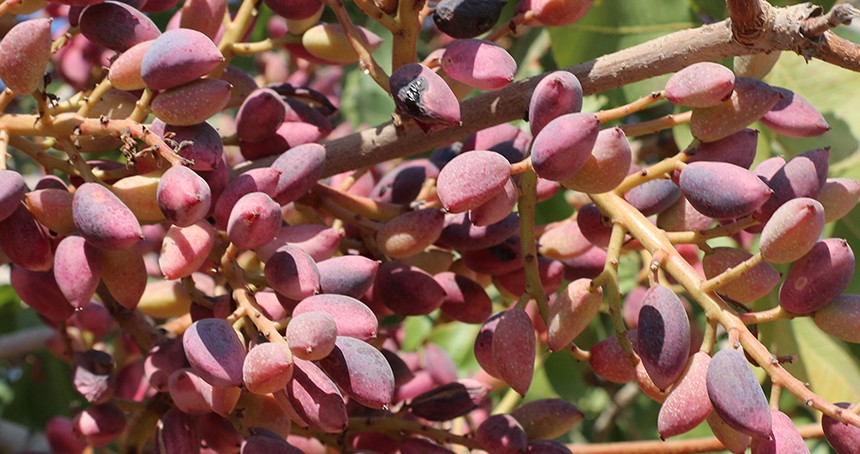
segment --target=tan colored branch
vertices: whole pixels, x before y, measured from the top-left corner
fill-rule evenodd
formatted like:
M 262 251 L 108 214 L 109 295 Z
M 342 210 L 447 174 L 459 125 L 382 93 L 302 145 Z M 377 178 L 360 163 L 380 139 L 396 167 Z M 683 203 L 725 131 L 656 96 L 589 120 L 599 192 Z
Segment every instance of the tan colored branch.
M 860 63 L 860 46 L 837 35 L 830 31 L 821 34 L 821 41 L 816 50 L 815 57 L 821 60 L 841 67 L 850 68 L 856 71 Z
M 0 16 L 4 15 L 17 5 L 22 3 L 22 0 L 7 0 L 1 3 L 0 4 Z
M 838 26 L 850 24 L 854 18 L 860 17 L 860 11 L 851 5 L 846 3 L 842 3 L 834 6 L 827 14 L 813 17 L 807 20 L 802 26 L 801 31 L 804 35 L 809 37 L 818 36 L 829 30 Z
M 823 399 L 784 369 L 769 351 L 749 330 L 735 312 L 712 292 L 702 291 L 702 281 L 699 275 L 674 247 L 666 234 L 618 195 L 612 192 L 603 194 L 591 194 L 590 196 L 600 211 L 626 227 L 631 235 L 638 240 L 650 252 L 656 256 L 658 252 L 662 254 L 661 267 L 674 278 L 703 309 L 709 320 L 716 320 L 729 332 L 730 338 L 737 336 L 745 351 L 770 377 L 773 382 L 782 386 L 807 406 L 830 416 L 835 419 L 860 427 L 860 416 L 850 414 Z
M 791 51 L 805 56 L 816 57 L 850 70 L 860 70 L 860 58 L 856 49 L 832 37 L 823 43 L 813 41 L 800 34 L 801 23 L 810 17 L 815 8 L 806 3 L 785 8 L 770 8 L 770 18 L 763 29 L 761 39 L 753 46 L 745 46 L 733 38 L 730 20 L 681 31 L 565 69 L 580 78 L 585 95 L 601 92 L 660 75 L 677 71 L 693 63 L 704 61 L 715 61 L 735 56 L 777 51 Z M 331 175 L 355 168 L 357 163 L 371 165 L 392 159 L 417 154 L 456 141 L 476 131 L 505 122 L 524 118 L 531 93 L 542 76 L 536 76 L 512 84 L 504 89 L 474 97 L 461 104 L 461 125 L 426 134 L 411 121 L 400 127 L 388 122 L 327 143 L 327 174 Z M 276 157 L 269 157 L 243 165 L 237 171 L 270 165 Z
M 725 450 L 724 446 L 715 438 L 698 438 L 696 439 L 688 439 L 664 441 L 641 441 L 595 444 L 586 445 L 574 444 L 567 445 L 573 454 L 647 454 L 653 453 L 668 454 L 702 453 Z M 809 424 L 797 428 L 804 439 L 816 439 L 824 437 L 820 424 Z
M 0 336 L 0 360 L 9 360 L 32 352 L 40 349 L 44 347 L 48 340 L 56 335 L 56 330 L 45 325 L 36 327 Z
M 769 4 L 760 0 L 727 0 L 727 5 L 735 38 L 739 43 L 747 45 L 754 45 L 762 38 L 766 31 L 765 26 L 768 12 L 771 8 Z

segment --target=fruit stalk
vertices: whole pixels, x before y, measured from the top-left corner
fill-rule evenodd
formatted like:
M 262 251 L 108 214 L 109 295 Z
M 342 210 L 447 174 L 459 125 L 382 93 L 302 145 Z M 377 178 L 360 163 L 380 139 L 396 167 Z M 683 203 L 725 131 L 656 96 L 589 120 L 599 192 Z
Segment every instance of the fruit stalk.
M 393 42 L 392 61 L 392 72 L 403 65 L 415 62 L 417 60 L 416 51 L 418 36 L 421 26 L 419 19 L 419 14 L 425 3 L 423 0 L 399 0 L 395 20 L 398 26 L 396 33 L 397 39 Z
M 93 108 L 101 99 L 106 92 L 112 88 L 111 82 L 106 76 L 89 94 L 84 97 L 86 101 L 79 109 L 77 113 L 79 116 L 87 117 Z
M 664 159 L 650 167 L 641 171 L 628 176 L 616 187 L 615 192 L 622 195 L 634 187 L 638 186 L 654 179 L 663 177 L 673 171 L 679 163 L 685 162 L 690 150 L 694 150 L 698 141 L 695 141 L 681 152 L 670 158 Z
M 10 138 L 8 132 L 4 130 L 0 130 L 0 170 L 3 170 L 7 168 L 7 164 L 6 163 L 8 151 L 9 142 Z
M 763 259 L 760 253 L 756 253 L 751 257 L 743 262 L 702 283 L 700 288 L 704 292 L 710 292 L 715 290 L 737 278 L 741 277 L 759 264 L 763 262 Z
M 370 17 L 390 31 L 394 32 L 398 30 L 399 26 L 396 20 L 390 15 L 386 13 L 376 5 L 376 3 L 371 0 L 356 0 L 355 3 L 364 14 Z
M 611 109 L 607 109 L 600 111 L 595 114 L 602 123 L 613 121 L 643 110 L 649 107 L 659 101 L 665 99 L 665 91 L 661 91 L 651 93 L 625 105 L 616 107 Z
M 538 266 L 536 242 L 534 231 L 535 219 L 536 191 L 537 175 L 533 172 L 527 172 L 520 177 L 519 188 L 518 210 L 520 218 L 520 237 L 526 282 L 526 293 L 523 297 L 529 296 L 534 299 L 543 319 L 547 321 L 548 313 L 547 297 L 540 280 Z
M 6 14 L 10 9 L 19 4 L 22 3 L 22 0 L 5 0 L 4 2 L 0 3 L 0 16 L 2 16 Z
M 235 260 L 238 250 L 236 246 L 231 244 L 223 256 L 220 268 L 233 290 L 233 297 L 244 310 L 246 314 L 254 324 L 257 330 L 270 342 L 287 344 L 286 340 L 278 331 L 273 322 L 263 315 L 263 311 L 258 304 L 242 278 L 241 269 Z
M 246 42 L 238 42 L 231 45 L 231 52 L 235 55 L 251 55 L 265 52 L 280 48 L 288 44 L 297 43 L 301 43 L 302 39 L 300 35 L 286 34 L 285 36 L 278 38 L 268 38 L 264 40 L 250 43 Z
M 634 137 L 651 134 L 680 125 L 685 124 L 690 122 L 692 111 L 688 111 L 677 114 L 669 114 L 656 119 L 633 124 L 628 124 L 620 126 L 628 137 Z
M 389 83 L 388 76 L 375 60 L 368 50 L 360 32 L 350 18 L 345 9 L 341 0 L 324 0 L 324 2 L 336 15 L 339 23 L 346 33 L 351 45 L 359 57 L 359 65 L 383 90 L 388 91 Z
M 860 416 L 848 414 L 811 391 L 802 383 L 785 370 L 768 350 L 748 329 L 734 311 L 701 289 L 701 280 L 695 271 L 672 245 L 664 233 L 651 223 L 637 210 L 633 209 L 619 196 L 613 193 L 591 194 L 592 201 L 615 222 L 620 223 L 629 229 L 629 233 L 653 254 L 662 251 L 665 258 L 660 265 L 679 282 L 705 311 L 708 318 L 716 320 L 730 333 L 737 333 L 739 341 L 746 352 L 764 369 L 774 382 L 780 384 L 808 406 L 845 423 L 860 426 Z
M 622 297 L 619 286 L 618 267 L 624 241 L 627 231 L 624 224 L 615 222 L 612 227 L 612 231 L 607 251 L 607 256 L 604 269 L 601 274 L 593 280 L 592 287 L 596 288 L 602 286 L 606 287 L 605 294 L 607 299 L 608 309 L 613 321 L 613 325 L 618 342 L 625 351 L 631 364 L 635 366 L 639 362 L 628 337 L 625 323 L 622 317 Z
M 9 104 L 11 103 L 15 96 L 15 94 L 10 88 L 5 88 L 0 95 L 0 111 L 4 111 Z
M 241 5 L 233 20 L 227 26 L 223 36 L 218 44 L 218 48 L 224 57 L 224 61 L 219 64 L 209 75 L 211 77 L 217 77 L 221 75 L 234 56 L 232 52 L 234 43 L 238 42 L 252 24 L 253 19 L 256 14 L 258 1 L 252 0 L 243 0 Z

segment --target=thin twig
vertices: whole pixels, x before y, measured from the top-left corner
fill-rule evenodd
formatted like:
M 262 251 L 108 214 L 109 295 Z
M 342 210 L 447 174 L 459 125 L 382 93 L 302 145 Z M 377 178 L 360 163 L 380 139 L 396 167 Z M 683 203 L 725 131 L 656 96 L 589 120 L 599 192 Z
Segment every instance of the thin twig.
M 232 54 L 237 55 L 250 55 L 264 52 L 279 48 L 287 44 L 296 43 L 301 43 L 302 39 L 301 35 L 293 35 L 289 33 L 279 38 L 270 38 L 257 42 L 252 42 L 248 43 L 244 42 L 232 44 L 231 49 Z
M 147 87 L 135 105 L 135 109 L 129 117 L 129 120 L 139 122 L 143 122 L 146 118 L 150 111 L 150 104 L 154 96 L 153 90 Z
M 323 198 L 331 200 L 335 203 L 355 213 L 376 221 L 387 221 L 409 210 L 407 205 L 396 204 L 376 201 L 368 197 L 359 196 L 345 191 L 341 191 L 318 182 L 311 190 L 312 195 L 317 195 Z
M 87 117 L 96 104 L 101 100 L 103 95 L 113 87 L 108 77 L 104 77 L 104 79 L 87 95 L 85 104 L 80 107 L 77 113 L 83 117 Z
M 356 25 L 352 21 L 344 7 L 342 0 L 322 0 L 326 5 L 333 10 L 341 26 L 344 30 L 353 49 L 359 57 L 359 65 L 386 93 L 389 89 L 389 77 L 368 50 L 366 41 Z
M 5 110 L 15 97 L 15 93 L 7 87 L 0 94 L 0 112 Z
M 397 3 L 397 9 L 394 19 L 398 27 L 392 50 L 392 72 L 402 66 L 417 61 L 417 44 L 418 36 L 421 30 L 421 23 L 419 20 L 419 15 L 426 2 L 425 0 L 402 0 Z
M 0 16 L 4 15 L 8 12 L 14 7 L 22 3 L 22 0 L 5 0 L 4 2 L 0 3 Z
M 287 344 L 286 340 L 278 331 L 271 320 L 267 318 L 244 281 L 241 269 L 236 262 L 235 258 L 238 253 L 238 248 L 231 244 L 223 256 L 220 269 L 222 273 L 228 281 L 233 289 L 233 297 L 242 308 L 261 334 L 270 342 Z
M 32 142 L 21 137 L 13 136 L 9 140 L 9 145 L 14 148 L 21 151 L 46 168 L 59 170 L 68 175 L 75 175 L 80 176 L 75 167 L 68 162 L 51 155 L 47 153 L 46 149 L 40 145 Z
M 734 266 L 727 269 L 718 275 L 702 283 L 700 289 L 704 292 L 710 292 L 716 290 L 725 285 L 743 276 L 751 270 L 763 262 L 764 260 L 760 253 L 756 253 L 748 259 Z
M 3 130 L 0 130 L 0 170 L 5 170 L 7 167 L 7 159 L 10 137 L 7 131 Z
M 849 25 L 854 18 L 860 17 L 860 11 L 850 4 L 845 3 L 835 5 L 827 14 L 808 18 L 801 26 L 801 33 L 808 37 L 818 36 L 831 29 L 841 25 Z
M 721 451 L 725 449 L 721 442 L 715 438 L 703 438 L 663 441 L 644 441 L 622 442 L 586 445 L 582 444 L 568 444 L 567 447 L 575 454 L 645 454 L 649 453 L 672 454 L 701 453 L 716 451 Z M 823 432 L 820 424 L 809 424 L 797 428 L 803 439 L 819 439 L 824 437 Z
M 595 287 L 601 286 L 605 287 L 604 294 L 607 300 L 608 311 L 613 321 L 613 326 L 618 343 L 626 351 L 630 364 L 634 366 L 640 362 L 627 336 L 627 331 L 622 314 L 618 269 L 624 241 L 627 232 L 623 223 L 613 223 L 604 269 L 599 276 L 595 278 L 591 285 Z
M 0 360 L 7 360 L 21 356 L 43 348 L 48 340 L 56 335 L 56 330 L 46 326 L 39 326 L 0 336 Z
M 239 41 L 251 25 L 257 13 L 257 6 L 261 0 L 243 0 L 235 16 L 234 20 L 225 27 L 225 31 L 218 45 L 219 50 L 224 57 L 224 61 L 216 67 L 213 71 L 209 73 L 208 77 L 219 77 L 229 64 L 233 57 L 233 44 Z
M 692 111 L 688 111 L 677 114 L 670 114 L 653 120 L 632 124 L 625 124 L 619 126 L 627 137 L 634 137 L 651 134 L 664 130 L 672 128 L 679 125 L 689 123 L 691 117 Z
M 611 121 L 616 120 L 643 110 L 649 107 L 659 101 L 665 99 L 665 91 L 661 91 L 651 93 L 625 105 L 619 106 L 611 109 L 607 109 L 600 111 L 595 114 L 601 123 L 605 123 Z
M 520 236 L 522 257 L 526 282 L 525 287 L 525 293 L 535 300 L 542 319 L 546 321 L 549 315 L 549 310 L 546 293 L 540 279 L 536 241 L 534 232 L 535 216 L 537 175 L 533 172 L 528 172 L 521 175 L 519 182 L 518 212 L 520 216 Z
M 778 383 L 798 398 L 804 404 L 840 421 L 860 427 L 860 416 L 847 414 L 834 405 L 813 392 L 802 382 L 794 377 L 777 362 L 771 361 L 773 356 L 749 330 L 734 310 L 708 292 L 701 291 L 701 279 L 698 274 L 673 246 L 663 231 L 659 229 L 637 210 L 630 208 L 629 204 L 616 194 L 610 192 L 602 194 L 589 195 L 601 211 L 628 229 L 629 233 L 651 252 L 662 251 L 665 258 L 661 262 L 663 269 L 685 288 L 690 296 L 704 309 L 706 316 L 719 322 L 729 333 L 730 337 L 736 336 L 746 352 L 761 366 L 774 382 Z
M 372 0 L 355 0 L 355 4 L 366 15 L 372 18 L 392 33 L 396 33 L 400 27 L 393 17 L 384 11 Z

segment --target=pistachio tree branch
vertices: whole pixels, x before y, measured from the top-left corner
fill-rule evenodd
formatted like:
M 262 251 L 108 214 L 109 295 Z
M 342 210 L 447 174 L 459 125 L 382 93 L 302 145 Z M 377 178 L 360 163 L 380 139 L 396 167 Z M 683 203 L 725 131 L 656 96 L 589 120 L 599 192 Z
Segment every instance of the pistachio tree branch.
M 820 41 L 816 50 L 815 56 L 819 59 L 837 66 L 848 68 L 858 71 L 857 67 L 860 60 L 860 46 L 837 35 L 831 31 L 827 31 L 820 36 Z
M 45 347 L 46 343 L 56 334 L 56 330 L 46 326 L 38 326 L 36 327 L 11 333 L 0 336 L 0 359 L 7 360 L 22 356 Z
M 767 14 L 770 9 L 770 5 L 760 0 L 727 0 L 727 7 L 731 20 L 733 34 L 738 42 L 749 45 L 753 45 L 761 38 L 765 31 L 764 26 L 767 19 Z
M 805 35 L 810 37 L 821 35 L 826 31 L 841 25 L 849 25 L 854 18 L 860 17 L 860 11 L 848 3 L 836 4 L 827 14 L 812 17 L 803 24 L 801 32 Z
M 598 93 L 664 74 L 677 71 L 693 63 L 775 51 L 791 51 L 809 58 L 818 58 L 853 71 L 860 71 L 860 52 L 855 45 L 829 32 L 816 39 L 808 38 L 799 31 L 818 9 L 809 3 L 781 8 L 767 7 L 767 21 L 761 26 L 761 35 L 754 45 L 745 45 L 733 36 L 731 20 L 680 31 L 565 69 L 578 77 L 586 95 Z M 524 117 L 532 90 L 543 76 L 539 75 L 516 82 L 503 89 L 471 98 L 461 104 L 461 124 L 426 134 L 413 122 L 409 121 L 400 126 L 388 122 L 327 143 L 327 175 L 333 175 L 353 168 L 356 162 L 369 165 L 418 153 L 456 141 L 475 131 Z M 242 165 L 238 171 L 270 165 L 275 156 Z
M 662 255 L 661 267 L 674 278 L 703 309 L 709 320 L 715 320 L 727 330 L 731 336 L 736 336 L 744 349 L 770 377 L 773 382 L 782 386 L 796 397 L 802 403 L 840 421 L 860 427 L 860 416 L 852 415 L 820 397 L 781 366 L 774 356 L 749 330 L 737 314 L 712 292 L 703 291 L 701 277 L 673 246 L 664 232 L 653 224 L 637 210 L 632 208 L 623 198 L 612 192 L 603 194 L 591 194 L 590 196 L 601 212 L 610 217 L 613 221 L 624 225 L 632 237 L 636 238 L 643 246 L 656 257 L 658 252 Z
M 594 444 L 568 444 L 567 447 L 575 454 L 640 454 L 657 452 L 664 454 L 699 453 L 721 451 L 725 449 L 723 445 L 718 439 L 712 437 L 706 438 L 683 439 L 664 441 L 636 441 Z M 797 428 L 800 435 L 805 439 L 819 439 L 824 437 L 820 424 L 809 424 Z

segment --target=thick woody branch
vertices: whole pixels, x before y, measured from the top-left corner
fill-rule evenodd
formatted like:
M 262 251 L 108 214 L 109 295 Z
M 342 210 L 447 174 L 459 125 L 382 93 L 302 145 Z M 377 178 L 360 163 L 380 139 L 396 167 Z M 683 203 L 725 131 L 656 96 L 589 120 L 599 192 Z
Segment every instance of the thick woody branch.
M 823 61 L 842 67 L 856 67 L 860 61 L 860 46 L 837 35 L 830 31 L 827 31 L 820 36 L 821 41 L 817 47 L 815 57 Z
M 727 4 L 728 10 L 731 20 L 732 31 L 737 42 L 746 45 L 754 45 L 761 39 L 765 32 L 765 24 L 767 20 L 767 12 L 771 9 L 770 5 L 759 0 L 727 0 Z
M 762 35 L 755 45 L 744 45 L 733 36 L 731 20 L 673 33 L 657 39 L 565 69 L 578 77 L 586 95 L 605 91 L 664 74 L 677 71 L 693 63 L 704 61 L 714 61 L 731 57 L 775 51 L 791 51 L 808 57 L 818 57 L 833 64 L 855 71 L 860 70 L 860 58 L 856 49 L 829 33 L 825 33 L 825 40 L 811 40 L 800 33 L 801 25 L 818 9 L 808 3 L 784 8 L 769 8 L 768 20 L 761 28 Z M 332 175 L 354 168 L 356 163 L 371 165 L 392 159 L 417 154 L 458 140 L 476 131 L 505 122 L 524 118 L 531 93 L 542 76 L 536 76 L 512 84 L 504 89 L 468 99 L 461 104 L 462 125 L 426 134 L 411 121 L 400 127 L 388 122 L 327 143 L 327 175 Z M 269 166 L 276 157 L 269 157 L 242 166 L 241 171 L 251 167 Z

